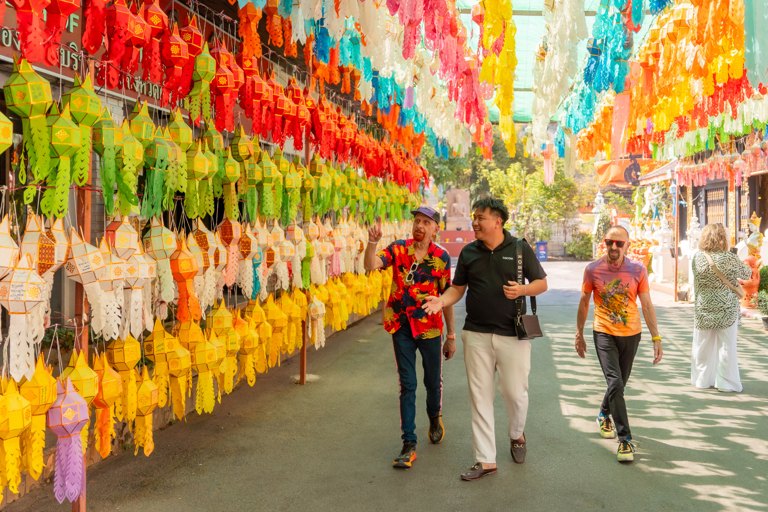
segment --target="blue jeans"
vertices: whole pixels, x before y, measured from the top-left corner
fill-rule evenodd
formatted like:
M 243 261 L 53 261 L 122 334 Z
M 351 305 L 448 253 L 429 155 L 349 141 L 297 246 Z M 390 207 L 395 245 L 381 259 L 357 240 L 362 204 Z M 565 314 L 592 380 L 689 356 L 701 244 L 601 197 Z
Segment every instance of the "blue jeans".
M 412 334 L 410 325 L 406 324 L 392 335 L 396 362 L 399 374 L 400 390 L 400 409 L 402 437 L 403 442 L 411 442 L 416 443 L 417 439 L 415 431 L 415 406 L 417 382 L 416 365 L 416 349 L 421 353 L 424 372 L 424 383 L 427 393 L 427 414 L 431 417 L 437 416 L 441 411 L 442 389 L 442 365 L 441 336 L 427 339 L 415 339 Z

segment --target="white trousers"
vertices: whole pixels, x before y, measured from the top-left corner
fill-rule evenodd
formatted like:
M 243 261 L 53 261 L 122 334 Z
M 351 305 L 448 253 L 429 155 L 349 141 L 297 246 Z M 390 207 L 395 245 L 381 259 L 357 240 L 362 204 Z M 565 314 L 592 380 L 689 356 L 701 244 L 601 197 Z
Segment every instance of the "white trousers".
M 740 380 L 737 356 L 737 343 L 738 321 L 731 326 L 725 329 L 704 330 L 694 329 L 692 349 L 691 376 L 692 384 L 699 388 L 706 389 L 713 386 L 719 389 L 726 389 L 741 392 L 743 388 Z
M 498 371 L 498 387 L 504 401 L 509 420 L 509 439 L 518 439 L 523 436 L 528 406 L 528 377 L 530 369 L 531 342 L 512 337 L 481 333 L 464 330 L 462 336 L 469 391 L 474 448 L 476 462 L 496 463 L 496 450 L 494 422 L 495 375 Z

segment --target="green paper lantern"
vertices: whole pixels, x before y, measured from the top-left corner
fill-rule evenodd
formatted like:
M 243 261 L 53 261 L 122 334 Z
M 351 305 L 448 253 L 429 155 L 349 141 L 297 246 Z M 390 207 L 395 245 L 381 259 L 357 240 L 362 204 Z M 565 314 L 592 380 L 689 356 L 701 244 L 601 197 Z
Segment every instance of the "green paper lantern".
M 131 134 L 146 148 L 151 144 L 154 138 L 155 126 L 148 114 L 148 102 L 142 104 L 139 100 L 134 106 L 132 113 L 128 118 L 130 125 Z
M 168 124 L 169 137 L 174 143 L 178 145 L 182 152 L 186 153 L 193 145 L 193 130 L 188 126 L 184 120 L 180 109 L 177 109 L 172 122 Z
M 4 152 L 9 148 L 10 148 L 13 142 L 13 123 L 0 111 L 0 155 Z
M 71 169 L 71 159 L 81 146 L 81 128 L 72 120 L 68 104 L 63 109 L 60 113 L 58 107 L 55 103 L 47 117 L 48 137 L 52 167 L 56 168 L 55 173 L 53 168 L 49 170 L 47 179 L 49 187 L 45 192 L 39 206 L 44 214 L 50 217 L 62 218 L 67 215 Z
M 50 158 L 48 146 L 48 139 L 46 115 L 53 102 L 51 92 L 50 83 L 39 76 L 32 68 L 29 62 L 23 58 L 19 60 L 14 59 L 13 72 L 3 87 L 7 108 L 22 118 L 24 147 L 27 153 L 34 178 L 35 183 L 40 183 L 45 180 L 50 169 Z M 24 194 L 25 204 L 30 204 L 34 200 L 35 194 Z M 26 171 L 23 166 L 19 176 L 22 184 L 26 182 Z
M 190 118 L 195 125 L 199 125 L 201 113 L 207 123 L 210 123 L 211 112 L 210 101 L 210 84 L 214 77 L 216 72 L 216 61 L 210 54 L 208 44 L 206 41 L 200 54 L 195 57 L 193 73 L 193 85 L 187 98 L 187 103 L 190 114 Z
M 200 184 L 202 180 L 207 178 L 209 162 L 205 155 L 201 150 L 202 142 L 198 141 L 190 146 L 186 153 L 187 179 L 187 184 L 184 203 L 186 216 L 192 219 L 197 218 L 201 212 L 201 203 Z
M 240 176 L 240 163 L 232 156 L 231 147 L 226 149 L 226 157 L 224 161 L 224 172 L 222 176 L 222 182 L 226 185 L 233 184 L 237 182 Z
M 93 88 L 91 79 L 89 74 L 81 83 L 78 75 L 75 74 L 73 87 L 62 95 L 62 104 L 68 106 L 70 111 L 71 117 L 77 124 L 93 127 L 100 118 L 101 108 L 101 103 Z
M 123 133 L 121 128 L 114 122 L 108 109 L 104 107 L 99 118 L 93 126 L 93 148 L 102 158 L 99 168 L 100 179 L 106 212 L 110 216 L 114 214 L 114 187 L 116 182 L 117 166 L 117 152 L 122 146 Z

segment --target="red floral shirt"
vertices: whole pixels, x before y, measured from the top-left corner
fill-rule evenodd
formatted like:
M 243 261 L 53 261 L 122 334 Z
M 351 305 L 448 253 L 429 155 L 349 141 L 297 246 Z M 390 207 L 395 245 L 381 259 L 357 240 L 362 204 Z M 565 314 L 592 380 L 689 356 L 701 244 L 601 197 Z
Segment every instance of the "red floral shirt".
M 450 285 L 450 257 L 447 252 L 432 241 L 422 262 L 416 262 L 415 255 L 414 239 L 395 241 L 378 254 L 385 268 L 394 265 L 393 279 L 391 291 L 385 311 L 384 320 L 385 330 L 394 334 L 406 319 L 410 325 L 413 336 L 417 339 L 428 339 L 442 335 L 443 323 L 442 312 L 429 316 L 422 308 L 423 300 L 429 296 L 440 296 Z M 414 271 L 412 283 L 406 283 L 406 279 L 414 262 L 418 265 Z

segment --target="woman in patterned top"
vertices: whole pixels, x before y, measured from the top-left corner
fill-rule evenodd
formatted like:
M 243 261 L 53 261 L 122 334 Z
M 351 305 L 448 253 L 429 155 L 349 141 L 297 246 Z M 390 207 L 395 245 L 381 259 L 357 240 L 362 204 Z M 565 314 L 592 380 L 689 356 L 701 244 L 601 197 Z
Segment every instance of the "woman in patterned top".
M 721 392 L 742 392 L 737 357 L 737 336 L 740 307 L 738 296 L 716 275 L 709 262 L 707 256 L 711 258 L 712 262 L 733 286 L 738 286 L 738 281 L 751 278 L 751 269 L 740 261 L 736 255 L 730 252 L 727 234 L 722 224 L 711 224 L 704 228 L 698 252 L 694 255 L 692 262 L 695 294 L 694 333 L 692 351 L 691 378 L 693 385 L 704 390 L 714 386 Z

